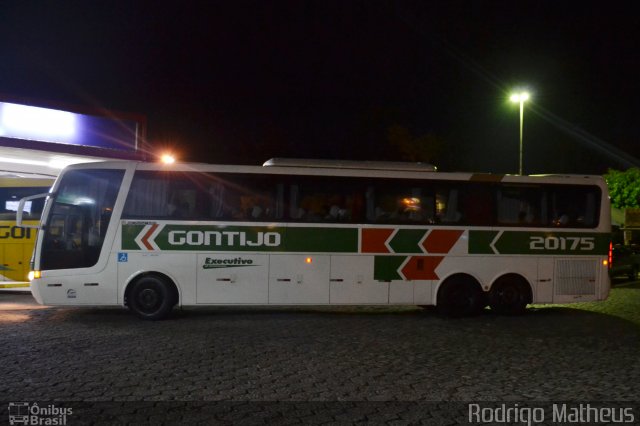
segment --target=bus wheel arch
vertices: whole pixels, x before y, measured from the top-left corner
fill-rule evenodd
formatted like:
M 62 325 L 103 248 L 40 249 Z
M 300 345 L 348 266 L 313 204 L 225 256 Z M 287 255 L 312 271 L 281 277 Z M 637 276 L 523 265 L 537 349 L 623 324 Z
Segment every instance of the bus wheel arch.
M 464 273 L 456 273 L 444 279 L 438 289 L 436 297 L 436 307 L 439 313 L 447 316 L 458 317 L 477 315 L 483 310 L 486 305 L 486 296 L 479 281 L 471 275 Z
M 516 315 L 524 313 L 528 304 L 532 303 L 533 299 L 533 295 L 532 288 L 528 280 L 521 275 L 516 273 L 509 273 L 501 276 L 494 281 L 489 292 L 488 301 L 492 311 L 500 314 L 511 315 Z
M 146 272 L 136 275 L 128 284 L 125 291 L 125 305 L 135 314 L 142 319 L 151 320 L 158 320 L 166 318 L 170 313 L 175 305 L 179 303 L 179 293 L 178 288 L 173 280 L 165 274 L 158 272 Z

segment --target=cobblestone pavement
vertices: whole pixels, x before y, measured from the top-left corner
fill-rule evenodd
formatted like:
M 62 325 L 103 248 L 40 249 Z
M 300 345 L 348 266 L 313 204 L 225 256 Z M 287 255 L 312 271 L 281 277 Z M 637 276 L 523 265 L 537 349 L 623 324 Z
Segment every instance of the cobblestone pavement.
M 185 411 L 207 424 L 213 410 L 226 421 L 252 423 L 257 419 L 271 423 L 343 423 L 358 421 L 377 423 L 431 423 L 452 410 L 464 411 L 468 406 L 451 401 L 637 401 L 640 394 L 640 331 L 637 325 L 612 316 L 565 308 L 530 309 L 523 317 L 504 317 L 488 314 L 466 319 L 442 319 L 432 311 L 415 308 L 323 308 L 223 308 L 177 311 L 171 319 L 158 322 L 141 321 L 123 309 L 41 308 L 27 295 L 0 294 L 0 401 L 53 401 L 76 402 L 76 412 L 98 406 L 104 421 L 117 410 L 120 422 L 159 423 L 158 411 L 171 412 L 181 421 Z

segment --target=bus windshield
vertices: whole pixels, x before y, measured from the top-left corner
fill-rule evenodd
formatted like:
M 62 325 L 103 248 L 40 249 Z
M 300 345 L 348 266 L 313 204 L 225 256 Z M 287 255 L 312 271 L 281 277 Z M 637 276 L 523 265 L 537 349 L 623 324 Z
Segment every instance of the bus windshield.
M 120 185 L 125 171 L 103 169 L 91 170 L 80 169 L 71 171 L 64 175 L 56 192 L 53 197 L 53 202 L 44 226 L 44 235 L 41 263 L 44 269 L 61 269 L 90 267 L 97 263 Z

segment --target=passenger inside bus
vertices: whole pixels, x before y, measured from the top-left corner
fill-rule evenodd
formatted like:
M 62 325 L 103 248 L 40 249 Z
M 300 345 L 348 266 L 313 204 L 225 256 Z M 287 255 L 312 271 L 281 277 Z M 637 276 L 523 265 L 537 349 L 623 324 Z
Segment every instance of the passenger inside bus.
M 187 218 L 191 216 L 190 211 L 190 206 L 188 202 L 184 201 L 180 201 L 174 206 L 170 206 L 173 207 L 173 212 L 171 213 L 171 217 L 176 218 Z

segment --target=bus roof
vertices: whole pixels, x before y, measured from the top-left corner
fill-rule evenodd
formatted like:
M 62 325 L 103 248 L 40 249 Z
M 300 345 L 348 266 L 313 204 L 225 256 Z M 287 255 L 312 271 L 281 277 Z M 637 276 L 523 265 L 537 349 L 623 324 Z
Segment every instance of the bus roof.
M 266 161 L 263 165 L 265 167 L 291 167 L 314 168 L 341 169 L 383 170 L 402 171 L 412 171 L 433 172 L 437 171 L 437 167 L 429 163 L 415 162 L 376 161 L 330 160 L 332 159 L 307 159 L 285 158 L 273 158 Z
M 239 173 L 285 175 L 293 175 L 359 177 L 365 177 L 442 180 L 524 184 L 531 184 L 535 183 L 596 185 L 606 188 L 603 176 L 592 175 L 549 174 L 545 175 L 517 175 L 464 172 L 437 172 L 428 170 L 425 165 L 414 168 L 408 166 L 416 163 L 395 163 L 397 168 L 393 167 L 394 162 L 367 162 L 328 160 L 304 160 L 286 160 L 284 165 L 277 159 L 266 161 L 264 166 L 219 164 L 180 162 L 171 164 L 126 160 L 110 160 L 110 161 L 70 165 L 67 169 L 126 167 L 133 165 L 136 170 L 147 170 L 208 173 L 212 172 L 225 173 Z M 373 167 L 364 168 L 357 165 L 365 166 L 369 164 Z M 387 164 L 391 164 L 390 168 L 383 166 Z M 345 166 L 332 165 L 341 163 Z

